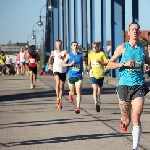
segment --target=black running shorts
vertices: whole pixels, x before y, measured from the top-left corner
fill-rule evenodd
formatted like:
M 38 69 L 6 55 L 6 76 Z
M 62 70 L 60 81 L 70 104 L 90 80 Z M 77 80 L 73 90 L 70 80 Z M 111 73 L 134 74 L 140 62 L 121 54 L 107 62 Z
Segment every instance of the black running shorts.
M 149 88 L 145 85 L 138 85 L 132 86 L 122 85 L 118 85 L 116 91 L 117 94 L 120 100 L 125 101 L 131 101 L 138 97 L 142 97 L 146 95 L 149 91 Z
M 63 82 L 67 81 L 66 80 L 66 73 L 64 73 L 54 72 L 54 76 L 58 75 L 60 80 Z
M 35 74 L 37 74 L 37 66 L 33 67 L 29 66 L 29 71 L 31 71 Z

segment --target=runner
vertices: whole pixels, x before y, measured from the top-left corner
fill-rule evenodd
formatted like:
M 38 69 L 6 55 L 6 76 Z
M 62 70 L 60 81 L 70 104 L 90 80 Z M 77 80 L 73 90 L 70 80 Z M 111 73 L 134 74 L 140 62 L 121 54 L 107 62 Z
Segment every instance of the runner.
M 16 69 L 16 74 L 19 75 L 20 71 L 20 55 L 18 54 L 16 54 L 16 67 L 15 65 Z
M 28 61 L 29 51 L 28 50 L 29 49 L 25 50 L 25 73 L 28 77 L 29 73 L 29 65 L 28 67 L 29 63 L 29 59 Z
M 91 69 L 90 74 L 90 81 L 92 85 L 93 89 L 93 98 L 95 102 L 96 107 L 96 111 L 99 112 L 100 112 L 100 96 L 103 85 L 104 77 L 104 72 L 105 66 L 106 66 L 108 61 L 104 52 L 100 51 L 99 43 L 95 42 L 92 44 L 93 52 L 89 53 L 88 56 L 88 67 Z
M 75 87 L 76 89 L 77 96 L 76 98 L 77 102 L 77 106 L 75 110 L 75 113 L 78 114 L 80 113 L 81 94 L 82 83 L 83 77 L 82 78 L 83 66 L 83 56 L 82 54 L 78 52 L 78 43 L 76 42 L 72 42 L 71 46 L 72 50 L 73 51 L 69 53 L 64 60 L 62 64 L 64 66 L 68 67 L 68 82 L 70 91 L 69 92 L 69 100 L 72 104 L 73 100 L 73 97 L 71 96 L 73 96 L 75 92 Z
M 56 94 L 57 98 L 56 101 L 56 105 L 58 105 L 58 109 L 62 109 L 62 97 L 64 89 L 64 85 L 66 80 L 66 73 L 67 69 L 66 67 L 62 67 L 62 62 L 66 55 L 67 55 L 67 51 L 66 50 L 62 50 L 62 41 L 60 40 L 56 40 L 55 45 L 56 43 L 56 50 L 52 51 L 51 50 L 51 54 L 49 60 L 49 67 L 51 71 L 52 69 L 55 78 L 56 84 Z M 53 59 L 54 57 L 54 61 L 53 63 Z
M 35 88 L 35 85 L 37 77 L 37 57 L 35 49 L 35 46 L 33 45 L 32 44 L 29 48 L 29 53 L 28 57 L 29 63 L 30 79 L 30 88 L 33 89 Z
M 20 55 L 19 53 L 20 57 L 20 62 L 21 70 L 21 74 L 24 75 L 25 73 L 25 52 L 23 48 L 20 49 Z
M 130 40 L 117 47 L 107 66 L 109 69 L 113 69 L 120 68 L 119 71 L 119 83 L 117 87 L 117 93 L 119 100 L 119 104 L 122 116 L 122 120 L 120 126 L 122 132 L 126 132 L 131 120 L 131 110 L 132 108 L 132 113 L 133 129 L 132 133 L 133 139 L 133 150 L 137 150 L 142 132 L 142 128 L 140 119 L 143 109 L 144 101 L 144 97 L 149 91 L 149 90 L 144 84 L 145 79 L 144 78 L 144 63 L 148 63 L 145 66 L 146 69 L 149 70 L 150 59 L 148 55 L 146 54 L 144 49 L 142 45 L 139 42 L 140 30 L 140 26 L 138 23 L 134 22 L 129 25 L 128 35 L 130 36 Z M 119 63 L 115 62 L 118 58 L 122 58 L 121 59 Z

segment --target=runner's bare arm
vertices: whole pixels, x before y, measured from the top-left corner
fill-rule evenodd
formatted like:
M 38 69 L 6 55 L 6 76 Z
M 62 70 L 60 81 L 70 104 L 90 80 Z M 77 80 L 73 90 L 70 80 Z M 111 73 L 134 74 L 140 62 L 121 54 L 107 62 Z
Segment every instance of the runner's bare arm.
M 108 64 L 108 60 L 104 52 L 102 58 L 103 61 L 100 61 L 100 65 L 101 64 L 105 66 Z
M 51 64 L 54 62 L 52 61 L 54 56 L 54 51 L 51 51 L 51 55 L 50 55 L 48 63 Z
M 65 57 L 64 58 L 67 56 L 68 52 L 67 50 L 64 50 L 64 53 Z
M 122 54 L 122 53 L 124 49 L 124 45 L 122 44 L 123 45 L 119 45 L 116 49 L 113 56 L 111 57 L 107 65 L 107 68 L 110 69 L 114 69 L 119 68 L 123 66 L 122 63 L 119 63 L 115 62 Z
M 68 63 L 69 58 L 69 54 L 67 54 L 62 63 L 62 66 L 65 67 L 69 67 L 73 65 L 73 63 L 68 64 L 67 61 Z

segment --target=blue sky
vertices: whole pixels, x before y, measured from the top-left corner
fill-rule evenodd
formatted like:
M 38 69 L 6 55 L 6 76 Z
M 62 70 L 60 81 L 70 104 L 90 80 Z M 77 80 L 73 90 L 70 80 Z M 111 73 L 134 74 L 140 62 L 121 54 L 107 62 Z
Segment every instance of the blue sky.
M 40 11 L 41 7 L 45 5 L 46 4 L 46 0 L 0 0 L 0 20 L 1 18 L 0 27 L 0 44 L 7 44 L 9 40 L 13 43 L 20 42 L 26 42 L 29 34 L 32 33 L 33 26 L 39 19 Z M 150 10 L 150 0 L 139 0 L 139 23 L 141 26 L 141 30 L 150 30 L 150 16 L 149 18 Z M 128 23 L 129 25 L 132 21 L 132 9 L 131 11 L 132 4 L 132 0 L 125 0 L 126 2 L 126 30 L 128 27 Z M 107 16 L 107 40 L 110 40 L 110 1 L 112 0 L 106 0 L 107 6 L 106 10 Z M 44 7 L 41 12 L 42 16 L 45 16 L 46 12 L 46 7 Z M 34 29 L 37 30 L 43 30 L 37 25 L 35 25 Z M 37 41 L 40 41 L 40 35 L 37 35 Z M 34 41 L 29 37 L 28 40 L 30 41 Z
M 0 19 L 1 17 L 0 26 L 0 44 L 7 44 L 10 39 L 12 43 L 21 42 L 26 42 L 29 34 L 32 33 L 33 26 L 38 20 L 39 22 L 40 9 L 46 4 L 46 0 L 0 0 Z M 41 11 L 41 15 L 44 16 L 45 16 L 46 12 L 46 7 L 44 7 Z M 34 29 L 37 30 L 42 30 L 42 27 L 40 27 L 37 25 L 35 25 Z M 37 41 L 40 40 L 40 35 L 37 36 L 39 36 Z M 29 41 L 33 41 L 30 37 L 29 40 Z M 42 31 L 41 33 L 39 32 L 42 36 Z

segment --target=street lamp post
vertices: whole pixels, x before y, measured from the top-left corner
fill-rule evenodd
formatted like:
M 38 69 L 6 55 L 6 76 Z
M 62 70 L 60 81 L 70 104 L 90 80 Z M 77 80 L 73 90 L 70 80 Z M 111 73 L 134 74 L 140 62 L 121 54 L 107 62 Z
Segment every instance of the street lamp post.
M 33 33 L 32 37 L 34 38 L 35 36 L 35 32 L 39 34 L 40 31 L 42 32 L 42 37 L 40 33 L 40 35 L 42 39 L 42 44 L 43 58 L 43 63 L 44 65 L 45 55 L 44 57 L 45 54 L 44 43 L 44 25 L 42 30 L 35 30 L 34 29 L 34 28 L 36 24 L 39 25 L 39 23 L 41 20 L 38 22 L 36 22 L 33 26 Z M 35 39 L 35 47 L 36 45 L 36 37 Z M 43 25 L 43 22 L 41 22 L 41 25 Z
M 42 40 L 43 39 L 40 33 L 38 32 L 42 30 L 33 30 L 32 37 L 32 39 L 35 39 L 35 47 L 37 52 L 39 53 L 39 51 L 37 51 L 38 47 L 37 46 L 37 40 L 36 37 L 37 39 L 36 34 L 37 32 L 40 36 Z M 43 61 L 40 60 L 40 62 L 38 64 L 39 67 L 41 68 L 43 64 Z M 42 54 L 41 50 L 41 46 L 40 48 L 40 58 Z M 43 43 L 43 42 L 42 41 L 42 43 Z M 41 45 L 41 44 L 40 43 L 40 45 Z M 43 47 L 43 46 L 42 45 L 42 47 Z M 42 50 L 43 52 L 43 49 Z
M 43 25 L 43 21 L 42 23 L 41 18 L 42 17 L 44 16 L 41 16 L 41 10 L 45 7 L 47 6 L 47 4 L 43 6 L 40 10 L 40 14 L 38 24 L 40 27 Z M 48 7 L 49 8 L 47 9 L 51 11 L 53 8 L 50 4 Z
M 35 46 L 37 49 L 37 43 L 36 34 L 37 32 L 40 36 L 42 41 L 43 41 L 42 35 L 38 32 L 42 30 L 33 30 L 33 32 L 31 38 L 35 40 Z
M 42 25 L 43 29 L 43 64 L 47 63 L 46 62 L 45 57 L 46 56 L 45 49 L 45 45 L 44 40 L 45 42 L 44 37 L 44 24 L 42 20 L 41 22 L 41 17 L 46 18 L 46 17 L 41 16 L 41 12 L 44 7 L 48 5 L 47 4 L 45 5 L 42 7 L 41 6 L 40 13 L 38 24 L 41 28 Z M 49 11 L 51 9 L 51 5 L 49 5 L 48 8 Z
M 31 33 L 30 33 L 27 38 L 27 44 L 25 46 L 26 49 L 30 48 L 29 47 L 29 39 L 28 41 L 29 37 L 33 34 Z

